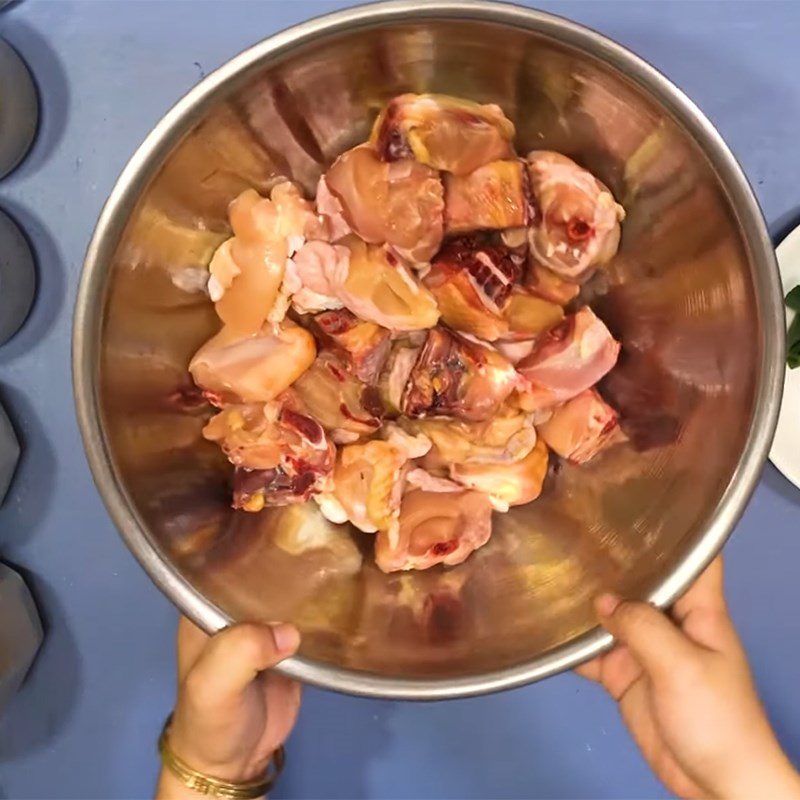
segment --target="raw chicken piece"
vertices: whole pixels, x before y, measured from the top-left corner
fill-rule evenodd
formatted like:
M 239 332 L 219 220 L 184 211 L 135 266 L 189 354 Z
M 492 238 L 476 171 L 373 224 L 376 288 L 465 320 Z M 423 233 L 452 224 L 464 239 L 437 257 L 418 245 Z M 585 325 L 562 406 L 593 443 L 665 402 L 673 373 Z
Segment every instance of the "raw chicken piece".
M 446 493 L 415 490 L 404 495 L 400 506 L 399 527 L 394 537 L 389 530 L 380 531 L 376 539 L 375 556 L 378 567 L 386 573 L 414 569 L 427 569 L 437 564 L 454 565 L 462 563 L 469 555 L 488 541 L 491 535 L 491 505 L 486 495 L 472 491 Z
M 310 417 L 298 413 L 279 400 L 263 404 L 245 404 L 228 406 L 209 421 L 203 430 L 203 437 L 218 444 L 233 465 L 247 469 L 265 470 L 280 466 L 289 474 L 296 473 L 302 464 L 324 475 L 332 470 L 335 452 L 321 425 Z
M 487 341 L 493 341 L 508 334 L 508 323 L 503 318 L 501 308 L 509 296 L 515 282 L 520 278 L 522 270 L 520 260 L 502 245 L 493 244 L 485 237 L 474 235 L 456 238 L 448 242 L 434 260 L 423 282 L 436 299 L 443 320 L 453 329 L 476 336 Z
M 390 531 L 395 535 L 402 491 L 404 468 L 408 461 L 406 452 L 400 447 L 386 441 L 374 440 L 361 444 L 346 445 L 340 449 L 334 473 L 334 492 L 353 525 L 365 532 Z
M 502 229 L 517 228 L 527 225 L 532 218 L 528 196 L 528 177 L 525 162 L 520 160 L 493 161 L 464 176 L 449 174 L 445 175 L 445 230 L 449 235 L 484 229 Z
M 427 454 L 430 450 L 432 446 L 431 440 L 423 434 L 410 434 L 394 422 L 386 422 L 382 429 L 383 438 L 388 442 L 399 448 L 406 454 L 406 458 L 410 460 L 420 458 Z
M 597 383 L 616 364 L 620 347 L 601 320 L 588 307 L 584 307 L 539 338 L 532 353 L 517 364 L 517 371 L 530 382 L 530 387 L 520 393 L 520 406 L 529 411 L 552 406 L 570 399 Z
M 558 304 L 542 298 L 521 287 L 515 286 L 503 310 L 503 318 L 508 328 L 501 341 L 496 341 L 494 345 L 500 353 L 514 365 L 518 364 L 535 350 L 539 336 L 564 320 L 564 309 Z
M 323 241 L 316 240 L 308 242 L 287 262 L 284 282 L 291 297 L 292 304 L 297 312 L 303 314 L 343 308 L 343 304 L 337 293 L 347 278 L 350 256 L 349 249 L 340 245 L 332 245 Z
M 504 356 L 509 362 L 516 366 L 521 361 L 533 352 L 536 346 L 537 338 L 530 339 L 499 341 L 494 344 L 500 354 Z
M 592 269 L 608 262 L 617 253 L 620 237 L 620 222 L 624 217 L 624 209 L 617 203 L 608 189 L 590 173 L 565 156 L 551 151 L 533 151 L 527 156 L 532 195 L 539 212 L 530 227 L 529 243 L 532 256 L 543 266 L 570 280 L 580 282 L 590 275 Z
M 411 491 L 415 489 L 419 489 L 429 492 L 449 493 L 450 492 L 459 492 L 463 490 L 463 485 L 447 478 L 439 477 L 421 468 L 414 468 L 409 471 L 406 476 L 406 485 L 407 491 Z
M 211 420 L 203 432 L 206 439 L 218 442 L 235 467 L 233 507 L 256 513 L 267 506 L 273 507 L 306 501 L 313 493 L 328 487 L 335 460 L 335 449 L 318 422 L 277 402 L 261 405 L 235 406 L 227 408 Z
M 311 203 L 303 199 L 297 187 L 288 182 L 279 184 L 272 190 L 270 199 L 262 198 L 255 190 L 246 190 L 233 201 L 229 208 L 229 217 L 234 236 L 221 244 L 210 261 L 208 290 L 219 317 L 228 328 L 240 335 L 252 335 L 259 331 L 275 306 L 283 279 L 287 258 L 302 245 L 306 237 L 320 233 L 321 225 Z M 278 312 L 272 321 L 279 322 L 283 314 Z
M 492 104 L 483 105 L 452 96 L 436 94 L 405 94 L 392 99 L 377 119 L 373 128 L 371 140 L 384 160 L 391 161 L 413 157 L 423 164 L 460 175 L 467 174 L 490 162 L 513 157 L 514 126 L 499 106 Z
M 288 475 L 279 467 L 266 470 L 249 470 L 237 467 L 234 472 L 233 481 L 233 508 L 256 513 L 267 507 L 274 507 L 304 502 L 310 498 L 316 490 L 318 476 L 312 471 L 303 472 L 293 476 Z
M 335 245 L 320 241 L 308 242 L 296 255 L 293 260 L 298 282 L 293 299 L 294 307 L 301 313 L 328 309 L 335 310 L 344 306 L 361 319 L 395 331 L 421 330 L 435 325 L 440 316 L 433 296 L 385 247 L 369 245 L 356 236 L 350 235 Z
M 318 182 L 316 197 L 316 206 L 318 214 L 322 217 L 326 227 L 327 239 L 333 243 L 354 232 L 344 217 L 344 210 L 341 202 L 329 189 L 324 174 Z
M 388 413 L 396 415 L 401 413 L 402 398 L 410 375 L 419 356 L 421 345 L 416 345 L 405 337 L 392 342 L 390 351 L 386 364 L 378 382 L 378 389 L 381 400 Z
M 189 369 L 196 384 L 203 388 L 215 404 L 265 402 L 273 400 L 293 383 L 314 361 L 316 348 L 313 335 L 286 319 L 279 327 L 267 325 L 254 336 L 242 336 L 227 326 L 198 350 L 190 362 Z
M 276 467 L 280 462 L 282 447 L 280 427 L 276 424 L 281 403 L 272 402 L 264 404 L 259 403 L 230 405 L 212 417 L 203 429 L 203 437 L 208 440 L 217 443 L 232 464 L 250 469 L 270 469 Z
M 503 317 L 508 325 L 508 331 L 504 338 L 512 340 L 532 339 L 555 326 L 565 318 L 563 308 L 559 305 L 536 296 L 520 287 L 514 287 L 503 310 Z
M 347 310 L 321 312 L 314 319 L 314 329 L 321 344 L 329 347 L 340 356 L 354 375 L 365 383 L 372 384 L 376 382 L 390 351 L 390 331 L 371 322 L 363 321 Z
M 589 461 L 602 450 L 626 439 L 619 427 L 617 412 L 604 402 L 596 390 L 590 389 L 581 393 L 562 406 L 556 409 L 550 419 L 538 428 L 541 438 L 559 455 L 568 460 L 581 465 Z
M 548 301 L 564 306 L 576 298 L 580 292 L 580 284 L 566 280 L 547 268 L 537 263 L 534 257 L 528 257 L 528 267 L 524 283 L 526 288 L 534 294 Z
M 440 327 L 431 329 L 417 361 L 411 372 L 402 400 L 402 412 L 411 417 L 421 417 L 429 415 L 455 416 L 465 420 L 485 420 L 496 414 L 503 402 L 518 385 L 519 377 L 511 364 L 496 351 L 486 346 L 455 335 Z
M 381 160 L 374 148 L 368 145 L 360 145 L 339 156 L 325 176 L 325 188 L 341 203 L 343 217 L 354 232 L 371 244 L 386 244 L 400 257 L 415 263 L 427 263 L 438 250 L 442 240 L 444 203 L 442 183 L 437 172 L 411 159 L 388 163 Z M 337 225 L 335 215 L 329 219 L 329 227 Z
M 376 432 L 381 425 L 382 405 L 375 389 L 367 386 L 348 371 L 345 363 L 334 353 L 324 352 L 319 354 L 309 369 L 294 382 L 291 392 L 298 399 L 299 409 L 316 419 L 331 433 L 334 441 L 345 443 Z
M 358 317 L 394 331 L 422 330 L 434 326 L 440 317 L 435 298 L 409 271 L 405 266 L 383 247 L 366 244 L 354 235 L 345 239 L 343 243 L 350 251 L 349 267 L 346 279 L 339 290 L 339 295 L 347 308 Z
M 448 469 L 451 464 L 499 464 L 517 461 L 527 456 L 536 444 L 537 439 L 536 432 L 528 415 L 517 410 L 503 408 L 490 419 L 483 422 L 472 422 L 439 418 L 411 420 L 403 419 L 400 423 L 409 431 L 426 435 L 433 444 L 433 448 L 423 461 L 425 468 Z
M 524 504 L 535 500 L 541 492 L 548 466 L 548 450 L 543 441 L 539 440 L 529 454 L 520 460 L 504 464 L 460 464 L 452 465 L 450 471 L 451 478 L 466 487 L 488 495 L 494 508 L 499 511 L 507 511 L 509 507 Z

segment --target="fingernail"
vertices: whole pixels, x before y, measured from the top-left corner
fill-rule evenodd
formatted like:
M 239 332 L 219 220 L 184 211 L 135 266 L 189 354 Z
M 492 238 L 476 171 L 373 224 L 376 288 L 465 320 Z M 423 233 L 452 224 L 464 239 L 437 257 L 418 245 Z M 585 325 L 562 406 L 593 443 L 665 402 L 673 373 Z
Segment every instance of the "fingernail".
M 608 617 L 612 615 L 621 602 L 621 598 L 611 593 L 604 593 L 597 597 L 595 601 L 595 608 L 599 616 L 604 617 Z
M 276 648 L 281 653 L 287 653 L 295 651 L 299 645 L 300 641 L 300 636 L 298 631 L 292 624 L 273 625 L 271 629 Z

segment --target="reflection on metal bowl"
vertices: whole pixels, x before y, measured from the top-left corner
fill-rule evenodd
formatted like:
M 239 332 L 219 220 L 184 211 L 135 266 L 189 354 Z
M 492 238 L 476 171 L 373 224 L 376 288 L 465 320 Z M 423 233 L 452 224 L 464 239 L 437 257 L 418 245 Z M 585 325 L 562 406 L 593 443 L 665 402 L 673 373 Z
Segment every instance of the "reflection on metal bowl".
M 111 194 L 89 247 L 76 311 L 74 335 L 75 394 L 81 427 L 96 482 L 126 542 L 151 576 L 185 613 L 209 630 L 243 618 L 293 620 L 305 634 L 301 655 L 284 664 L 285 673 L 334 689 L 386 697 L 439 698 L 474 694 L 522 684 L 573 666 L 610 644 L 595 626 L 590 600 L 603 588 L 668 604 L 719 550 L 740 515 L 759 476 L 774 428 L 783 372 L 783 315 L 773 252 L 759 209 L 739 166 L 706 118 L 665 77 L 619 46 L 563 19 L 505 4 L 431 1 L 363 6 L 309 22 L 259 43 L 206 78 L 165 116 L 129 163 Z M 247 516 L 228 509 L 230 470 L 213 445 L 200 439 L 204 410 L 186 384 L 188 358 L 216 327 L 212 306 L 198 287 L 211 253 L 227 232 L 226 205 L 247 186 L 266 192 L 279 175 L 291 176 L 309 190 L 338 153 L 367 136 L 378 106 L 405 91 L 437 91 L 500 104 L 517 125 L 519 152 L 544 147 L 568 154 L 593 171 L 625 205 L 628 214 L 619 255 L 593 288 L 593 306 L 624 345 L 620 366 L 601 388 L 621 409 L 630 441 L 584 468 L 562 467 L 537 501 L 498 518 L 491 542 L 457 569 L 383 576 L 373 564 L 367 536 L 326 523 L 314 505 Z

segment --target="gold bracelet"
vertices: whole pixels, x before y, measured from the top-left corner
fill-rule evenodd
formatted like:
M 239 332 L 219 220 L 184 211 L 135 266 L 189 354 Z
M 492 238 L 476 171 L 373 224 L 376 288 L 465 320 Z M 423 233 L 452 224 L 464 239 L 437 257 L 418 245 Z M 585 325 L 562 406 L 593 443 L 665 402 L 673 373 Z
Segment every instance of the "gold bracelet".
M 192 768 L 176 755 L 169 744 L 168 737 L 169 728 L 172 721 L 172 714 L 170 714 L 164 724 L 158 743 L 158 750 L 163 765 L 167 769 L 188 788 L 202 795 L 235 800 L 252 800 L 265 796 L 272 788 L 282 771 L 285 761 L 285 751 L 282 745 L 274 752 L 266 778 L 262 780 L 238 783 L 225 781 L 202 773 Z

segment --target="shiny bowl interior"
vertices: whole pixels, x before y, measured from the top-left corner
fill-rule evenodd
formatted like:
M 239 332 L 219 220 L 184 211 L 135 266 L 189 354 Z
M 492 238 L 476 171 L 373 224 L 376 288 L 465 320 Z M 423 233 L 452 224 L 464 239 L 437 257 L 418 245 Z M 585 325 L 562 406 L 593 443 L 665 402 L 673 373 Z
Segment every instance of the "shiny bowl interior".
M 565 669 L 608 645 L 610 639 L 596 628 L 590 600 L 602 588 L 667 604 L 696 575 L 726 540 L 758 478 L 772 434 L 780 396 L 783 322 L 775 261 L 759 208 L 736 162 L 709 122 L 672 84 L 634 55 L 592 32 L 550 15 L 488 2 L 396 2 L 352 9 L 304 24 L 256 45 L 209 76 L 166 115 L 132 159 L 105 206 L 87 256 L 75 317 L 74 364 L 77 412 L 97 485 L 128 545 L 158 585 L 188 614 L 208 630 L 242 619 L 293 620 L 304 632 L 301 655 L 283 665 L 287 673 L 331 688 L 381 696 L 431 698 L 467 695 L 512 686 Z M 312 193 L 318 177 L 338 153 L 366 137 L 378 107 L 395 93 L 437 91 L 500 104 L 518 126 L 517 150 L 552 148 L 576 158 L 610 186 L 627 211 L 620 254 L 595 286 L 593 306 L 623 344 L 623 357 L 604 389 L 623 413 L 630 441 L 583 468 L 563 467 L 550 477 L 542 499 L 497 518 L 491 543 L 457 568 L 386 576 L 372 564 L 369 536 L 327 523 L 311 508 L 286 508 L 254 515 L 229 510 L 228 468 L 214 446 L 200 439 L 204 411 L 194 406 L 186 369 L 191 354 L 218 326 L 210 302 L 192 288 L 217 244 L 227 235 L 226 206 L 246 186 L 266 192 L 279 176 L 290 176 Z

